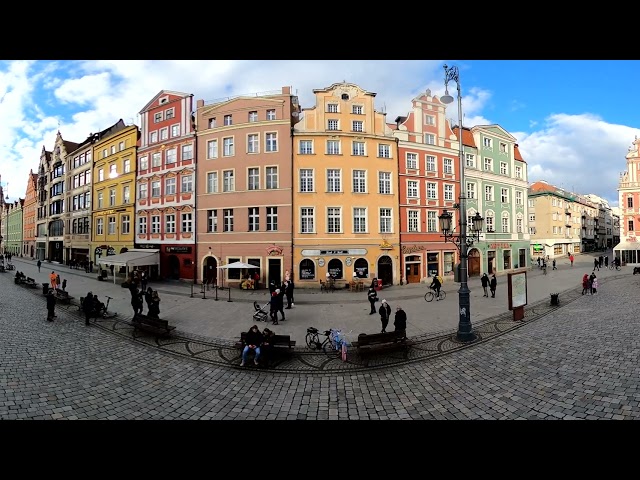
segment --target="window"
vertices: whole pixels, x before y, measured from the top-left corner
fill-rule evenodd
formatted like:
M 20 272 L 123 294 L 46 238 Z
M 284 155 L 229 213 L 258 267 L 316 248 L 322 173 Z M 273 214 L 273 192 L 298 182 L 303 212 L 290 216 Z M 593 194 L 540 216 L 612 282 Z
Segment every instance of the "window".
M 327 103 L 327 110 L 325 110 L 329 113 L 338 113 L 338 104 L 329 103 L 328 105 Z
M 487 231 L 488 232 L 494 232 L 494 219 L 493 214 L 488 212 L 485 216 L 485 220 Z
M 358 207 L 353 209 L 353 233 L 366 233 L 366 208 Z
M 177 159 L 177 151 L 175 148 L 173 149 L 166 150 L 165 157 L 165 164 L 172 164 L 176 163 Z
M 187 145 L 183 145 L 182 148 L 182 152 L 181 157 L 182 155 L 182 160 L 188 160 L 193 159 L 193 147 L 192 143 Z
M 223 156 L 233 156 L 234 154 L 234 141 L 233 137 L 228 137 L 223 139 Z
M 249 134 L 247 140 L 247 149 L 248 153 L 259 153 L 259 135 L 257 134 Z
M 484 170 L 489 171 L 493 170 L 492 169 L 492 159 L 484 157 Z
M 104 171 L 103 169 L 99 169 L 98 174 L 98 181 L 103 181 L 104 179 Z
M 169 109 L 165 110 L 165 120 L 167 120 L 173 118 L 174 118 L 175 115 L 174 108 Z
M 139 184 L 138 189 L 138 198 L 141 199 L 146 199 L 147 197 L 148 186 L 145 182 L 144 184 Z
M 501 202 L 504 203 L 509 203 L 509 192 L 507 188 L 501 188 Z
M 327 233 L 341 233 L 341 209 L 338 207 L 327 207 Z
M 383 158 L 391 158 L 391 152 L 390 145 L 386 144 L 379 144 L 378 147 L 378 157 Z
M 278 231 L 278 212 L 277 207 L 266 207 L 266 231 Z
M 178 125 L 172 125 L 171 128 L 171 137 L 176 137 L 180 136 L 180 126 Z
M 379 172 L 378 177 L 379 175 L 379 194 L 391 194 L 391 172 Z
M 208 124 L 210 129 L 212 128 L 216 128 L 217 124 L 215 116 L 214 118 L 209 118 Z
M 426 171 L 436 172 L 436 156 L 426 155 Z
M 315 265 L 313 260 L 306 258 L 301 261 L 299 265 L 299 274 L 298 278 L 302 280 L 315 280 Z
M 363 126 L 363 122 L 361 121 L 355 120 L 353 121 L 352 122 L 352 131 L 355 132 L 362 132 L 364 131 Z
M 259 207 L 249 207 L 248 210 L 248 227 L 249 231 L 259 231 Z
M 156 152 L 152 154 L 152 167 L 160 167 L 161 165 L 161 152 Z
M 108 234 L 113 236 L 116 232 L 116 218 L 115 216 L 112 216 L 108 217 Z
M 407 197 L 410 198 L 418 198 L 418 182 L 413 180 L 409 180 L 407 183 Z
M 208 233 L 217 232 L 217 210 L 213 209 L 215 210 L 208 210 L 207 213 L 207 231 Z
M 301 208 L 300 213 L 301 211 L 300 221 L 301 229 L 301 233 L 315 233 L 314 226 L 314 207 L 308 207 L 306 208 Z
M 151 185 L 151 189 L 152 191 L 151 193 L 152 197 L 160 197 L 160 193 L 161 189 L 160 188 L 160 181 L 153 181 Z
M 336 169 L 328 169 L 327 172 L 327 192 L 341 192 L 341 174 L 340 170 Z
M 435 125 L 435 117 L 431 115 L 425 115 L 425 125 Z
M 406 153 L 406 168 L 416 170 L 417 168 L 417 154 L 415 153 Z
M 130 203 L 130 186 L 127 185 L 123 187 L 123 203 L 126 204 Z
M 148 168 L 148 157 L 144 156 L 145 157 L 140 157 L 139 162 L 139 166 L 140 170 L 147 170 Z
M 363 142 L 356 142 L 354 141 L 352 145 L 352 155 L 357 156 L 365 156 L 365 143 Z
M 168 139 L 168 128 L 162 128 L 160 131 L 160 140 L 164 140 Z
M 633 208 L 633 197 L 629 196 L 628 198 L 627 196 L 627 208 Z
M 339 125 L 338 120 L 333 119 L 329 119 L 327 123 L 327 130 L 337 131 L 339 129 Z
M 430 199 L 437 199 L 437 184 L 435 183 L 428 182 L 427 185 L 427 198 Z
M 99 235 L 103 235 L 104 233 L 103 229 L 104 219 L 102 218 L 98 218 L 96 221 L 96 234 Z
M 445 174 L 453 174 L 453 161 L 452 159 L 444 158 L 443 161 L 443 169 Z
M 183 213 L 181 214 L 182 226 L 182 230 L 180 230 L 184 233 L 191 233 L 193 230 L 193 214 L 191 213 Z
M 516 202 L 515 200 L 516 205 L 523 205 L 523 192 L 520 191 L 516 191 L 515 193 L 516 197 Z
M 223 171 L 223 192 L 230 192 L 235 190 L 234 181 L 234 172 L 231 170 L 225 170 L 227 171 Z
M 277 145 L 277 133 L 266 133 L 266 152 L 275 152 L 278 150 Z
M 232 119 L 232 115 L 224 115 L 223 120 L 223 125 L 225 126 L 229 126 L 233 124 Z
M 165 233 L 175 233 L 176 231 L 176 219 L 175 214 L 167 214 L 165 217 Z
M 274 109 L 270 109 L 266 111 L 267 120 L 276 120 L 276 110 Z
M 507 163 L 505 162 L 500 162 L 500 173 L 504 175 L 507 175 L 508 171 L 507 170 Z
M 181 178 L 181 193 L 185 193 L 192 192 L 193 190 L 193 175 L 189 174 L 191 175 L 183 175 Z
M 218 193 L 218 173 L 216 172 L 208 172 L 207 175 L 207 193 Z
M 428 211 L 427 214 L 427 231 L 430 232 L 437 232 L 437 213 L 439 212 L 433 211 Z
M 248 190 L 255 190 L 259 189 L 259 168 L 252 168 L 248 169 Z
M 110 178 L 114 178 L 117 177 L 117 165 L 113 164 L 112 163 L 109 167 L 109 176 Z
M 488 186 L 485 186 L 485 201 L 493 201 L 493 188 L 494 187 L 486 185 Z
M 115 154 L 116 152 L 116 145 L 112 145 L 110 148 L 110 152 L 111 154 Z
M 127 159 L 123 161 L 124 167 L 124 173 L 129 173 L 130 171 L 130 167 L 131 161 L 128 159 Z
M 390 208 L 380 208 L 379 212 L 380 226 L 380 233 L 392 233 L 392 214 Z
M 510 228 L 509 227 L 509 218 L 504 216 L 502 218 L 502 233 L 509 233 Z
M 535 199 L 529 199 L 528 202 L 528 206 L 533 208 L 535 205 Z
M 116 202 L 116 193 L 115 189 L 110 189 L 109 192 L 109 206 L 114 206 Z
M 158 123 L 163 121 L 163 116 L 162 112 L 159 112 L 154 114 L 154 123 Z
M 552 206 L 557 206 L 557 200 L 556 198 L 552 198 Z
M 311 140 L 300 140 L 299 145 L 299 153 L 302 154 L 313 154 L 313 141 Z
M 445 184 L 444 187 L 444 200 L 447 201 L 453 201 L 454 197 L 454 185 L 450 184 Z
M 435 145 L 435 135 L 433 134 L 425 134 L 425 138 L 424 143 L 430 145 Z
M 176 179 L 175 177 L 165 178 L 165 195 L 174 195 L 176 192 Z
M 522 218 L 518 218 L 517 217 L 516 222 L 517 233 L 523 233 L 523 220 Z
M 518 166 L 515 166 L 515 177 L 519 179 L 522 179 L 522 167 Z
M 250 111 L 248 114 L 248 119 L 250 123 L 257 122 L 258 120 L 258 115 L 257 111 Z
M 338 140 L 328 140 L 327 143 L 327 154 L 332 155 L 339 155 L 340 153 L 340 141 Z
M 634 232 L 634 222 L 633 220 L 629 220 L 628 223 L 628 232 Z
M 415 210 L 408 210 L 408 231 L 411 232 L 418 232 L 419 230 L 419 211 Z
M 507 153 L 507 144 L 500 142 L 499 147 L 500 154 L 501 153 Z
M 229 232 L 233 231 L 233 209 L 224 209 L 223 212 L 223 231 L 225 232 Z
M 299 174 L 300 176 L 300 192 L 313 192 L 314 188 L 313 169 L 301 169 Z
M 530 215 L 529 216 L 529 221 L 531 222 L 535 222 L 535 216 L 536 215 L 532 214 Z
M 466 185 L 467 195 L 467 199 L 475 199 L 475 186 L 477 186 L 473 183 L 467 183 Z
M 265 172 L 266 170 L 266 189 L 278 189 L 278 174 L 277 167 L 266 167 Z
M 492 139 L 485 137 L 483 139 L 483 146 L 486 148 L 491 149 L 492 147 Z
M 468 152 L 465 156 L 466 166 L 471 168 L 475 168 L 475 156 L 472 154 L 468 154 Z
M 156 131 L 150 133 L 150 143 L 156 143 L 158 140 L 158 132 Z
M 210 159 L 214 159 L 218 157 L 218 141 L 216 140 L 211 140 L 207 142 L 207 158 Z
M 353 170 L 353 193 L 366 193 L 366 170 Z
M 363 114 L 363 107 L 360 105 L 352 105 L 352 114 L 356 114 L 359 115 Z

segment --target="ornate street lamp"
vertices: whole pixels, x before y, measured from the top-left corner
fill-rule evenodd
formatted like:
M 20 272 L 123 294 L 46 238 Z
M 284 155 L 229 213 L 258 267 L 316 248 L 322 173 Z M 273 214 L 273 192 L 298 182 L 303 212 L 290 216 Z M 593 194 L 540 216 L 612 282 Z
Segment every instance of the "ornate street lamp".
M 439 99 L 444 105 L 451 104 L 454 99 L 448 92 L 448 85 L 451 80 L 455 81 L 457 85 L 458 107 L 458 122 L 459 134 L 458 138 L 459 148 L 459 168 L 460 190 L 459 203 L 453 206 L 458 210 L 458 216 L 459 234 L 454 234 L 455 228 L 452 228 L 452 215 L 445 210 L 439 217 L 440 225 L 445 240 L 455 244 L 460 254 L 460 287 L 458 291 L 459 295 L 459 321 L 457 335 L 458 341 L 467 342 L 475 340 L 476 336 L 472 329 L 470 310 L 470 291 L 467 284 L 468 276 L 468 251 L 475 241 L 479 241 L 480 232 L 483 226 L 483 219 L 478 212 L 472 217 L 471 234 L 467 236 L 466 197 L 464 174 L 464 156 L 463 143 L 461 87 L 458 68 L 456 66 L 450 67 L 444 64 L 445 76 L 445 94 Z

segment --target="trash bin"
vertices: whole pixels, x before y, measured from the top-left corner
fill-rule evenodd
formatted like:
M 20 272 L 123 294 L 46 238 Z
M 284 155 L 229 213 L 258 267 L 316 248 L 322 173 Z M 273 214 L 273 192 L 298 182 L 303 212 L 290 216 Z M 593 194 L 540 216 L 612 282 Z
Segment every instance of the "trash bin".
M 460 280 L 461 272 L 460 274 L 461 264 L 459 263 L 455 265 L 454 272 L 454 282 L 460 282 Z
M 559 306 L 559 293 L 552 293 L 551 295 L 550 293 L 551 300 L 550 305 L 553 306 Z
M 48 294 L 49 287 L 49 283 L 42 283 L 42 293 L 46 295 L 47 294 Z

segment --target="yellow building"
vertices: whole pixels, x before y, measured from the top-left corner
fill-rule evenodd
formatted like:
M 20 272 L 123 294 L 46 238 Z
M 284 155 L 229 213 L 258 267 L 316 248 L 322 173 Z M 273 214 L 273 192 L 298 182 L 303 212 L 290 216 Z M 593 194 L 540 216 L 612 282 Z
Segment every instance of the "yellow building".
M 135 192 L 137 143 L 140 131 L 136 125 L 128 126 L 121 120 L 103 132 L 93 145 L 92 216 L 93 222 L 91 234 L 91 257 L 95 266 L 101 257 L 122 253 L 134 247 Z
M 376 277 L 388 285 L 399 281 L 399 233 L 397 157 L 397 142 L 385 120 L 386 114 L 374 110 L 374 93 L 365 91 L 356 85 L 345 82 L 314 90 L 316 105 L 302 111 L 303 118 L 294 126 L 293 239 L 293 277 L 297 287 L 317 287 L 329 272 L 336 280 L 339 287 L 357 277 L 364 280 Z

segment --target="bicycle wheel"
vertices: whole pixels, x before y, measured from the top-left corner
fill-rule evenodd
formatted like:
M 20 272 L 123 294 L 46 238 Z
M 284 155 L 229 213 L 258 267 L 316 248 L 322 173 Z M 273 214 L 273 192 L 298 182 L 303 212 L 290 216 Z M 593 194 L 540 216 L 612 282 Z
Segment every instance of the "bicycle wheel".
M 430 302 L 433 301 L 434 297 L 434 293 L 431 291 L 427 291 L 429 292 L 425 293 L 424 298 L 426 302 Z
M 346 362 L 347 360 L 347 346 L 345 342 L 343 342 L 341 348 L 341 357 L 343 362 Z
M 310 349 L 314 350 L 318 348 L 319 346 L 319 341 L 318 336 L 317 334 L 307 333 L 307 334 L 305 338 L 306 344 Z
M 440 292 L 440 300 L 444 300 L 446 297 L 446 292 L 442 290 Z

